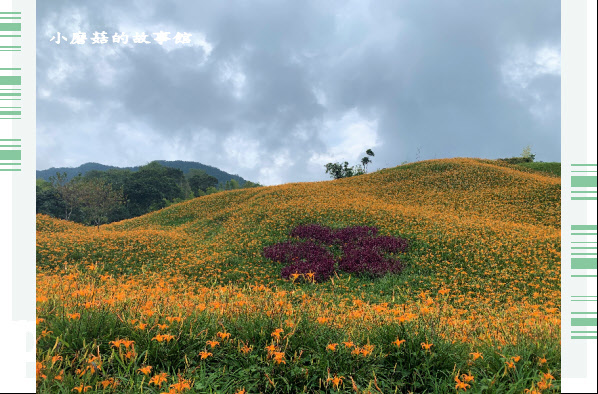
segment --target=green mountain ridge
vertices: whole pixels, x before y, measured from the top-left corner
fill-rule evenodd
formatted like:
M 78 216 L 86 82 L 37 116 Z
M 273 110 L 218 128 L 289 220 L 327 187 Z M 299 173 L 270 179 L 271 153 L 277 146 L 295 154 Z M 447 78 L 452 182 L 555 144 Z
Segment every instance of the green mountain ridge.
M 68 180 L 80 174 L 84 175 L 88 172 L 95 170 L 100 171 L 106 171 L 112 169 L 130 170 L 134 172 L 139 170 L 142 165 L 130 167 L 120 167 L 101 164 L 100 163 L 88 162 L 76 167 L 52 167 L 48 169 L 36 171 L 36 179 L 43 179 L 48 181 L 50 177 L 55 176 L 57 172 L 61 173 L 66 172 Z M 209 175 L 213 176 L 218 179 L 219 184 L 223 184 L 232 179 L 236 180 L 242 186 L 247 180 L 236 174 L 231 174 L 214 167 L 197 162 L 183 161 L 179 160 L 175 161 L 157 160 L 155 161 L 166 167 L 180 169 L 186 175 L 192 168 L 203 170 Z

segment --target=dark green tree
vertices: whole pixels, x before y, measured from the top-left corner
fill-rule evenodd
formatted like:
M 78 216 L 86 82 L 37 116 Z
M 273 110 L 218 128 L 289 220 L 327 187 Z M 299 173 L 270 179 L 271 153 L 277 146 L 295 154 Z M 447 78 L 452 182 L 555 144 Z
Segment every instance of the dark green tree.
M 204 192 L 210 187 L 216 187 L 218 184 L 218 179 L 206 173 L 205 171 L 197 169 L 190 169 L 187 175 L 189 186 L 194 195 L 198 196 L 200 195 L 199 191 Z
M 245 181 L 245 182 L 242 187 L 243 188 L 250 188 L 261 187 L 264 186 L 259 183 L 256 183 L 249 181 Z
M 82 185 L 82 178 L 80 174 L 69 181 L 66 172 L 61 173 L 55 173 L 57 174 L 49 179 L 52 185 L 64 203 L 64 220 L 70 220 L 73 211 L 81 207 Z
M 130 181 L 124 186 L 124 193 L 127 197 L 129 210 L 132 216 L 139 216 L 148 212 L 162 208 L 167 205 L 165 201 L 171 201 L 184 198 L 184 193 L 180 186 L 186 182 L 182 170 L 165 167 L 156 162 L 152 162 L 140 168 L 138 172 L 132 172 Z
M 114 189 L 110 183 L 102 179 L 96 178 L 84 180 L 81 184 L 82 192 L 80 197 L 82 210 L 88 223 L 94 225 L 99 229 L 100 224 L 105 223 L 109 220 L 109 214 L 124 203 L 124 197 L 122 189 Z
M 231 190 L 240 189 L 240 185 L 239 184 L 235 179 L 230 179 L 232 180 L 227 181 L 225 185 L 225 190 Z
M 362 167 L 358 165 L 353 167 L 349 167 L 349 163 L 345 161 L 344 163 L 328 163 L 325 165 L 326 173 L 329 173 L 333 179 L 337 179 L 349 177 L 359 175 L 365 174 L 367 169 L 367 164 L 372 163 L 368 156 L 374 156 L 373 150 L 369 149 L 366 152 L 367 156 L 361 159 Z

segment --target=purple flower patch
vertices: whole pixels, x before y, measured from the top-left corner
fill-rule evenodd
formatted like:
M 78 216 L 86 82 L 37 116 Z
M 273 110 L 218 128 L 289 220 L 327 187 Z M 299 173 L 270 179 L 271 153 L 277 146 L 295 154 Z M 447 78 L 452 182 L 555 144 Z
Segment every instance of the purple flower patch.
M 335 273 L 336 268 L 347 273 L 380 277 L 388 273 L 400 273 L 404 267 L 398 258 L 387 254 L 404 253 L 408 250 L 408 241 L 402 238 L 391 236 L 377 236 L 378 229 L 370 226 L 353 226 L 335 230 L 316 224 L 297 225 L 290 234 L 295 240 L 290 240 L 266 247 L 263 251 L 264 257 L 283 264 L 281 272 L 282 277 L 286 279 L 295 279 L 301 277 L 318 282 L 325 281 Z M 339 246 L 343 252 L 341 256 L 335 259 L 329 248 Z
M 332 230 L 326 227 L 316 224 L 309 224 L 305 225 L 300 225 L 295 228 L 291 232 L 290 236 L 301 239 L 317 241 L 324 243 L 329 244 L 333 242 L 334 238 Z

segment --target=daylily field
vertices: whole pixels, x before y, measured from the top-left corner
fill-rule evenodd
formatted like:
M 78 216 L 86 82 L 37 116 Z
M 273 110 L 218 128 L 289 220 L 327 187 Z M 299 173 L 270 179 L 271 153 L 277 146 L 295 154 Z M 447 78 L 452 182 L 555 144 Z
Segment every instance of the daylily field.
M 419 162 L 341 180 L 235 190 L 197 198 L 137 218 L 102 226 L 98 229 L 39 215 L 37 221 L 37 392 L 210 393 L 328 392 L 387 393 L 509 393 L 560 392 L 560 178 L 525 168 L 480 159 L 447 159 Z M 297 228 L 316 228 L 333 238 L 297 238 Z M 359 228 L 368 228 L 363 237 L 344 242 L 336 235 Z M 379 267 L 371 273 L 358 271 L 369 260 L 372 255 Z M 314 255 L 326 263 L 309 263 Z

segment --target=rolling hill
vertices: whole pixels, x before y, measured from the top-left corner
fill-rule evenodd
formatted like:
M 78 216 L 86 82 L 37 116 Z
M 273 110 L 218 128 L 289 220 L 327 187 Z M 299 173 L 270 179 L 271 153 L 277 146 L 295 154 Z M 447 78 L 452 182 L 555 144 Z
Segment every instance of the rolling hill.
M 135 348 L 156 371 L 181 371 L 177 381 L 211 382 L 209 387 L 252 388 L 252 392 L 297 392 L 306 387 L 313 391 L 337 374 L 359 389 L 380 385 L 382 391 L 453 392 L 460 371 L 476 378 L 468 383 L 475 391 L 486 385 L 494 392 L 519 391 L 550 383 L 556 390 L 560 367 L 560 178 L 534 170 L 489 160 L 462 158 L 418 162 L 350 178 L 227 191 L 190 200 L 135 218 L 102 226 L 100 230 L 39 215 L 37 241 L 38 298 L 44 300 L 37 315 L 46 320 L 39 328 L 54 333 L 38 342 L 38 354 L 48 354 L 47 363 L 61 331 L 75 350 L 98 342 L 106 360 L 112 350 L 108 343 L 125 338 L 135 341 Z M 281 264 L 263 258 L 263 248 L 287 240 L 295 225 L 316 223 L 333 228 L 368 225 L 376 227 L 380 234 L 408 239 L 410 249 L 399 257 L 406 267 L 403 272 L 376 279 L 340 273 L 325 283 L 288 282 L 280 278 Z M 141 374 L 114 367 L 114 376 L 129 376 L 131 387 L 143 386 Z M 64 313 L 86 322 L 84 332 L 77 331 L 77 321 L 63 318 Z M 173 344 L 157 344 L 172 333 Z

